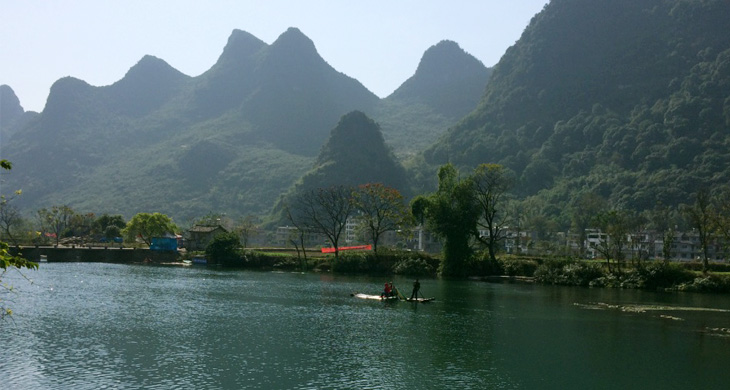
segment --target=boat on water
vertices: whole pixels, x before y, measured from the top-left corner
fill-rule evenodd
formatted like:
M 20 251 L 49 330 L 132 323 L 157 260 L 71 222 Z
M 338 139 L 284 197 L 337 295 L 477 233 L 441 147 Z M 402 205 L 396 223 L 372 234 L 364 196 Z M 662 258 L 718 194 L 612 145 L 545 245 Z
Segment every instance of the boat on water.
M 427 298 L 424 297 L 420 298 L 408 298 L 405 300 L 409 302 L 420 303 L 426 303 L 435 300 L 435 298 L 433 297 Z
M 194 256 L 192 259 L 192 264 L 195 265 L 207 265 L 207 260 L 205 257 L 201 256 Z
M 399 297 L 395 295 L 391 296 L 387 296 L 387 297 L 379 295 L 370 295 L 362 293 L 353 293 L 355 294 L 350 294 L 354 297 L 362 299 L 378 300 L 383 301 L 395 301 L 399 300 Z

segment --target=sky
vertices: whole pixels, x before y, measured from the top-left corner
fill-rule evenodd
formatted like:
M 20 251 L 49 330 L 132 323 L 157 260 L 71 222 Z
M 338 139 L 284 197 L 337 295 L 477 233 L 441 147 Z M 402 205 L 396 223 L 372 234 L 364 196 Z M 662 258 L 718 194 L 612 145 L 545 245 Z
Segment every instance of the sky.
M 26 111 L 42 111 L 52 84 L 62 77 L 73 76 L 95 86 L 110 85 L 117 81 L 145 55 L 157 56 L 186 75 L 197 76 L 216 63 L 233 29 L 245 30 L 270 45 L 289 27 L 297 27 L 313 41 L 319 54 L 335 69 L 357 80 L 378 96 L 386 97 L 413 75 L 424 52 L 442 40 L 452 40 L 487 66 L 495 65 L 508 47 L 517 41 L 532 17 L 542 9 L 549 0 L 368 0 L 364 1 L 332 0 L 209 0 L 0 0 L 0 84 L 8 84 L 15 92 Z

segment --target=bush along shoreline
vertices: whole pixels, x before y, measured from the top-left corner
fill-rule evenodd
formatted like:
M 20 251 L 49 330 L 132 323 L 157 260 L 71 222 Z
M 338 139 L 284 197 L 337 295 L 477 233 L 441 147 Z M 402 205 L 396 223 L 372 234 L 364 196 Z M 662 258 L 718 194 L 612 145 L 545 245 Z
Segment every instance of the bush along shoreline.
M 703 274 L 699 271 L 702 267 L 702 263 L 673 263 L 660 261 L 642 262 L 627 264 L 623 272 L 609 272 L 603 263 L 571 259 L 546 259 L 505 257 L 494 261 L 479 259 L 475 261 L 477 270 L 482 272 L 481 276 L 489 280 L 489 276 L 528 277 L 536 283 L 548 285 L 641 289 L 655 291 L 678 291 L 720 293 L 730 293 L 730 268 L 730 264 L 714 263 L 707 274 Z
M 489 254 L 485 252 L 476 254 L 466 261 L 464 275 L 472 279 L 491 281 L 525 281 L 548 285 L 615 288 L 630 288 L 657 291 L 678 291 L 720 293 L 730 293 L 730 264 L 718 263 L 711 264 L 710 271 L 706 274 L 701 273 L 702 263 L 683 263 L 656 261 L 626 262 L 621 272 L 609 271 L 603 262 L 562 258 L 519 257 L 507 255 L 491 261 Z M 239 249 L 231 244 L 227 245 L 212 245 L 206 252 L 209 265 L 217 265 L 229 268 L 267 270 L 330 272 L 342 274 L 385 275 L 400 275 L 412 277 L 438 277 L 440 258 L 425 253 L 399 250 L 382 250 L 378 252 L 341 252 L 337 259 L 314 252 L 306 256 Z

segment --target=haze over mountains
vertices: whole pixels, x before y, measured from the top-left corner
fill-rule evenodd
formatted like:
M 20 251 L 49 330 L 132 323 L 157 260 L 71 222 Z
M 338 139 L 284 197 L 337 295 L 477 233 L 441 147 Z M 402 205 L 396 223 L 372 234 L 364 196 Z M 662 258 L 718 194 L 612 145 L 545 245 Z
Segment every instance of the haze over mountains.
M 288 29 L 270 46 L 246 32 L 234 30 L 216 64 L 197 78 L 186 76 L 156 57 L 144 56 L 121 80 L 109 86 L 95 87 L 69 76 L 54 83 L 44 111 L 24 126 L 2 125 L 9 137 L 3 141 L 2 156 L 14 162 L 12 174 L 4 176 L 6 188 L 22 188 L 24 193 L 20 202 L 26 209 L 66 203 L 79 210 L 120 213 L 128 217 L 139 211 L 160 211 L 182 219 L 219 211 L 235 215 L 267 213 L 282 193 L 311 168 L 313 160 L 342 116 L 356 109 L 375 117 L 382 111 L 383 128 L 389 138 L 410 153 L 415 142 L 425 146 L 477 104 L 488 78 L 488 69 L 452 42 L 444 41 L 428 50 L 412 79 L 404 83 L 402 95 L 380 100 L 356 80 L 336 71 L 319 56 L 313 43 L 296 28 Z M 425 113 L 417 134 L 400 133 L 398 110 Z M 12 109 L 9 118 L 16 118 L 22 110 L 16 98 L 2 101 Z M 441 72 L 440 82 L 419 75 L 425 71 Z M 469 85 L 467 93 L 454 93 L 454 86 Z
M 27 117 L 15 102 L 2 110 L 2 157 L 14 161 L 13 173 L 4 177 L 4 188 L 23 188 L 22 205 L 29 209 L 65 203 L 84 211 L 121 213 L 128 217 L 139 211 L 161 211 L 181 220 L 213 211 L 238 215 L 267 213 L 282 194 L 299 181 L 326 183 L 321 172 L 351 173 L 356 181 L 362 166 L 390 160 L 388 151 L 369 161 L 357 137 L 330 139 L 331 134 L 348 134 L 347 123 L 363 132 L 372 118 L 379 125 L 384 141 L 407 166 L 406 179 L 380 178 L 406 192 L 416 193 L 434 186 L 436 166 L 450 161 L 465 170 L 486 162 L 502 163 L 520 178 L 515 193 L 540 205 L 540 212 L 565 223 L 564 209 L 577 197 L 590 191 L 617 206 L 641 210 L 689 202 L 697 188 L 728 184 L 730 171 L 730 3 L 722 0 L 553 0 L 533 19 L 518 42 L 508 50 L 492 72 L 452 42 L 442 41 L 425 52 L 416 72 L 390 96 L 380 100 L 357 81 L 335 70 L 317 54 L 314 43 L 296 29 L 288 29 L 271 46 L 242 31 L 234 31 L 216 65 L 198 77 L 185 76 L 158 58 L 145 57 L 120 81 L 107 87 L 93 87 L 80 80 L 64 77 L 53 86 L 45 110 L 18 126 L 16 118 Z M 343 116 L 354 111 L 361 121 L 345 121 Z M 356 146 L 336 158 L 332 155 L 346 146 Z

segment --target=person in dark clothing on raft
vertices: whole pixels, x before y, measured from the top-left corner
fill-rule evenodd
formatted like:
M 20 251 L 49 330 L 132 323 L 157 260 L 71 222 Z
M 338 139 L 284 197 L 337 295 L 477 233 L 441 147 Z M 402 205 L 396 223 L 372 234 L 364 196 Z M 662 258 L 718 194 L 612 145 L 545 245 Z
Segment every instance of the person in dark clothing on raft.
M 418 294 L 420 289 L 420 284 L 418 280 L 419 279 L 416 279 L 413 284 L 413 290 L 410 299 L 414 299 L 418 298 Z

